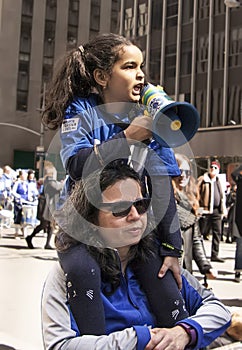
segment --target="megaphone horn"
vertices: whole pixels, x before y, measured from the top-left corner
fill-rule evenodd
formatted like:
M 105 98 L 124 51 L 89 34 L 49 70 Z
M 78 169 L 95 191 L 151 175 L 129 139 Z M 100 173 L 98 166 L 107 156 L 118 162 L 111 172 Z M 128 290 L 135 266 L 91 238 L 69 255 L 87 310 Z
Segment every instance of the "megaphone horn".
M 189 141 L 195 135 L 200 123 L 200 117 L 196 108 L 191 104 L 187 102 L 176 102 L 169 97 L 161 86 L 155 86 L 149 83 L 141 90 L 141 103 L 148 107 L 148 113 L 153 118 L 152 129 L 154 139 L 163 147 L 177 147 L 182 145 Z

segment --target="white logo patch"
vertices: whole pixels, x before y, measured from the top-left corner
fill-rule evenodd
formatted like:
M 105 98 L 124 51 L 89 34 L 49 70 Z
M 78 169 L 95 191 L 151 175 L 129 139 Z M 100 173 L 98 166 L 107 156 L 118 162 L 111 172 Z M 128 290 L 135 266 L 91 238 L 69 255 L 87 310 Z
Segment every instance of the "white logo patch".
M 76 131 L 78 127 L 78 124 L 79 118 L 70 118 L 72 119 L 67 119 L 63 121 L 61 129 L 62 134 L 63 133 L 67 133 L 72 131 Z
M 92 300 L 94 296 L 94 291 L 91 289 L 90 289 L 86 291 L 86 296 Z

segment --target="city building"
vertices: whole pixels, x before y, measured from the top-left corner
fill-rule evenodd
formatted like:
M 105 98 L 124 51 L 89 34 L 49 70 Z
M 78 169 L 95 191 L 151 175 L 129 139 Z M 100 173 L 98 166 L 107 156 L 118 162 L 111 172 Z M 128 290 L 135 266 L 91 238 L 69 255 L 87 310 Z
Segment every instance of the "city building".
M 186 101 L 195 105 L 200 114 L 200 128 L 189 144 L 193 155 L 202 170 L 206 168 L 212 156 L 216 156 L 220 159 L 224 172 L 242 162 L 242 79 L 242 1 L 232 0 L 94 0 L 2 0 L 0 10 L 1 21 L 0 58 L 1 67 L 0 96 L 1 105 L 0 124 L 0 137 L 4 146 L 0 150 L 0 160 L 2 164 L 8 163 L 14 167 L 20 167 L 19 161 L 30 160 L 36 165 L 46 151 L 53 137 L 53 133 L 44 130 L 41 124 L 41 112 L 44 102 L 45 87 L 52 75 L 53 67 L 57 60 L 65 51 L 82 43 L 100 32 L 116 32 L 136 40 L 144 52 L 147 74 L 151 83 L 162 85 L 169 96 L 176 101 Z M 20 129 L 11 124 L 26 128 L 31 130 Z

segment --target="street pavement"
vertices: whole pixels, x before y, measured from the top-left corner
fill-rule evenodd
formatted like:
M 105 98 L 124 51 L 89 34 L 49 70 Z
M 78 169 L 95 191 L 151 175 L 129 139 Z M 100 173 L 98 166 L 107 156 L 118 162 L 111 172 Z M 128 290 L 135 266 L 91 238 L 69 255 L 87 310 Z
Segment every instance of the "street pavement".
M 33 239 L 34 249 L 28 249 L 24 238 L 17 240 L 14 237 L 14 229 L 2 229 L 0 241 L 0 274 L 1 278 L 0 299 L 0 350 L 43 350 L 43 346 L 41 332 L 41 316 L 40 309 L 41 295 L 45 279 L 49 271 L 58 258 L 55 250 L 47 250 L 43 249 L 46 239 L 44 235 L 39 234 Z M 218 270 L 218 278 L 215 280 L 209 280 L 208 283 L 216 295 L 228 305 L 242 306 L 242 278 L 240 283 L 234 282 L 234 266 L 235 244 L 229 244 L 221 241 L 220 246 L 220 257 L 225 258 L 225 263 L 212 262 L 212 266 Z M 194 262 L 194 274 L 203 284 L 203 279 Z M 205 246 L 208 258 L 210 254 L 211 241 L 205 241 Z

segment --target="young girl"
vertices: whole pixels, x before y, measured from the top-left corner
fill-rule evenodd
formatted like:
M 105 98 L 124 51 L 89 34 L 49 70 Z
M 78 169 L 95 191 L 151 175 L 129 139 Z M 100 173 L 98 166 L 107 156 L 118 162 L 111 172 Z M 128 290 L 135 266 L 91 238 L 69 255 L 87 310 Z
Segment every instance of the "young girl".
M 71 188 L 71 182 L 86 176 L 97 169 L 106 165 L 111 161 L 120 158 L 130 162 L 142 175 L 152 201 L 152 206 L 158 229 L 158 236 L 161 243 L 161 254 L 165 260 L 150 259 L 149 270 L 140 263 L 133 268 L 143 287 L 147 292 L 151 304 L 155 304 L 154 309 L 159 325 L 169 326 L 188 314 L 181 308 L 177 314 L 171 314 L 174 307 L 174 299 L 182 305 L 181 296 L 178 288 L 169 288 L 162 280 L 167 279 L 173 279 L 172 273 L 165 273 L 171 268 L 180 288 L 181 284 L 180 270 L 178 258 L 181 254 L 181 236 L 172 186 L 170 176 L 175 176 L 180 174 L 172 149 L 163 148 L 156 142 L 152 140 L 152 118 L 142 112 L 139 103 L 142 89 L 145 83 L 145 76 L 143 70 L 143 56 L 141 50 L 129 40 L 116 34 L 101 34 L 88 43 L 69 53 L 57 72 L 47 95 L 46 106 L 43 116 L 43 122 L 51 129 L 60 129 L 60 133 L 62 145 L 61 154 L 63 163 L 69 176 L 69 192 Z M 92 290 L 92 298 L 100 289 L 99 285 L 100 278 L 97 273 L 98 267 L 94 259 L 89 256 L 84 247 L 79 245 L 68 252 L 59 255 L 61 264 L 76 292 L 70 294 L 70 306 L 77 311 L 78 305 L 78 299 L 87 298 L 84 291 Z M 100 321 L 100 333 L 105 333 L 105 325 L 100 310 L 93 310 L 84 318 L 78 320 L 78 311 L 75 315 L 82 334 L 89 331 L 89 315 L 95 315 L 95 321 Z M 158 307 L 155 301 L 158 288 L 170 295 L 176 293 L 175 299 L 171 297 L 170 305 L 165 297 Z M 86 275 L 85 269 L 89 270 L 90 280 L 83 281 L 79 276 Z M 75 239 L 80 240 L 78 229 L 69 233 Z M 149 277 L 156 273 L 157 287 Z M 164 308 L 170 308 L 170 312 L 163 312 Z

